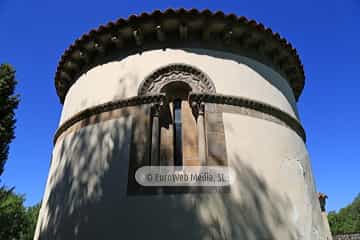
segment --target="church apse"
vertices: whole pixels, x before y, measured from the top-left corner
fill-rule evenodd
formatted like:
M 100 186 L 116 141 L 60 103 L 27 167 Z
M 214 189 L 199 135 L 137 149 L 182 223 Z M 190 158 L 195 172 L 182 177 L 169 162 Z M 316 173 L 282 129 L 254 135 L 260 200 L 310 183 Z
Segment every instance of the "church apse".
M 306 147 L 306 134 L 299 117 L 297 105 L 305 83 L 304 70 L 296 50 L 284 39 L 261 24 L 245 18 L 218 12 L 179 9 L 136 15 L 107 24 L 82 36 L 63 54 L 55 75 L 56 91 L 63 106 L 61 120 L 54 136 L 54 148 L 47 182 L 34 239 L 166 239 L 331 239 L 331 234 L 324 223 Z M 232 180 L 225 186 L 147 186 L 138 181 L 135 174 L 147 167 L 153 169 L 170 168 L 182 173 L 188 168 L 201 169 L 221 169 L 232 173 Z

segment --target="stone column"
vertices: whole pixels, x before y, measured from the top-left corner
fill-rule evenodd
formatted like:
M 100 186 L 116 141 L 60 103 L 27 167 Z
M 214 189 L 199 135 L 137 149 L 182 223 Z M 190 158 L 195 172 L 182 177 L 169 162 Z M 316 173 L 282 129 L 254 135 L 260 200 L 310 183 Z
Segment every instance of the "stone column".
M 205 104 L 202 102 L 192 102 L 192 106 L 193 110 L 197 113 L 197 122 L 198 140 L 199 158 L 201 166 L 206 166 L 207 160 L 206 141 L 205 122 L 205 116 L 204 118 L 205 112 Z
M 160 164 L 160 124 L 159 120 L 161 104 L 159 103 L 156 103 L 151 106 L 152 122 L 151 136 L 152 134 L 151 141 L 151 157 L 150 162 L 151 166 L 159 166 Z

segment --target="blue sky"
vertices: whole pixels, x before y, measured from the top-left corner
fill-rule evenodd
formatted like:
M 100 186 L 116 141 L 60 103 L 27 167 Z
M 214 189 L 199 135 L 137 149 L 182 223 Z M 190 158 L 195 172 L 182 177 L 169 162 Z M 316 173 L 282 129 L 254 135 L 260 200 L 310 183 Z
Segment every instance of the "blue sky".
M 360 64 L 360 0 L 294 1 L 137 1 L 82 1 L 0 0 L 0 61 L 12 64 L 17 72 L 16 76 L 18 81 L 17 91 L 21 96 L 21 102 L 17 114 L 16 138 L 11 145 L 9 158 L 2 179 L 3 184 L 17 187 L 15 191 L 26 194 L 26 205 L 31 205 L 41 200 L 43 193 L 49 168 L 52 148 L 52 139 L 60 118 L 61 108 L 54 86 L 54 74 L 60 57 L 65 49 L 77 38 L 91 29 L 121 17 L 125 18 L 133 13 L 149 12 L 158 9 L 175 8 L 179 7 L 218 10 L 244 16 L 258 21 L 278 32 L 296 47 L 304 65 L 306 76 L 305 88 L 298 104 L 301 119 L 307 134 L 307 146 L 312 160 L 313 172 L 318 190 L 328 194 L 328 210 L 336 210 L 351 202 L 360 191 L 359 158 L 360 154 L 359 101 L 360 80 L 359 76 Z

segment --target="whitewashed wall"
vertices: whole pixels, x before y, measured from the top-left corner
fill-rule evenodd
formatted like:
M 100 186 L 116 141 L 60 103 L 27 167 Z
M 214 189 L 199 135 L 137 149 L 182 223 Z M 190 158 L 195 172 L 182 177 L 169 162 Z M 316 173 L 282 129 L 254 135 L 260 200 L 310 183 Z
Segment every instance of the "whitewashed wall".
M 306 147 L 301 138 L 290 129 L 269 121 L 231 113 L 224 113 L 223 117 L 225 129 L 227 153 L 229 164 L 236 173 L 236 180 L 229 193 L 215 193 L 160 195 L 128 196 L 126 192 L 129 157 L 130 128 L 132 120 L 131 116 L 88 126 L 63 138 L 55 144 L 49 176 L 37 227 L 35 239 L 248 239 L 332 239 L 329 230 L 325 228 L 321 213 Z M 96 67 L 81 76 L 68 92 L 64 105 L 60 124 L 83 109 L 102 103 L 136 95 L 141 81 L 148 75 L 158 68 L 171 63 L 184 63 L 192 65 L 203 71 L 214 81 L 217 93 L 240 96 L 268 103 L 281 109 L 297 118 L 296 104 L 290 87 L 280 75 L 262 64 L 248 58 L 220 52 L 200 50 L 170 50 L 159 50 L 146 52 Z
M 132 55 L 117 61 L 113 61 L 103 65 L 97 66 L 81 76 L 75 84 L 70 89 L 65 100 L 61 121 L 62 122 L 80 111 L 89 107 L 100 104 L 105 102 L 137 95 L 138 88 L 143 79 L 157 69 L 165 65 L 176 63 L 185 63 L 196 67 L 203 71 L 211 78 L 215 85 L 218 93 L 247 97 L 274 105 L 294 116 L 297 115 L 296 105 L 292 91 L 287 82 L 277 72 L 273 71 L 268 67 L 254 60 L 244 57 L 228 53 L 217 52 L 219 51 L 187 49 L 181 50 L 169 49 L 165 51 L 161 50 L 147 51 L 141 54 Z

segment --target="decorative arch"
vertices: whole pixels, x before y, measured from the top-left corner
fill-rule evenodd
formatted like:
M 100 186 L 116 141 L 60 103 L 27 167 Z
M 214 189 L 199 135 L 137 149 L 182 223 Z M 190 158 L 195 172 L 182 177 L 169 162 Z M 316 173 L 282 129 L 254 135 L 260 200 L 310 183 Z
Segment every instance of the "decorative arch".
M 148 117 L 144 116 L 139 118 L 139 122 L 144 121 L 141 126 L 147 126 L 141 130 L 140 142 L 134 141 L 131 144 L 134 155 L 130 164 L 131 171 L 145 165 L 156 166 L 209 166 L 213 165 L 218 166 L 227 166 L 225 136 L 221 110 L 217 111 L 215 106 L 209 105 L 202 101 L 191 99 L 192 94 L 208 94 L 213 95 L 217 93 L 214 84 L 208 76 L 203 72 L 195 67 L 185 64 L 171 64 L 159 68 L 146 77 L 140 85 L 138 91 L 138 97 L 155 96 L 163 96 L 161 102 L 149 105 Z M 138 146 L 142 146 L 146 149 L 140 152 Z M 186 188 L 182 189 L 174 189 L 176 191 L 180 190 L 187 192 Z M 139 129 L 134 126 L 133 130 L 134 132 Z M 142 140 L 146 138 L 146 142 Z M 141 157 L 137 157 L 140 153 Z
M 180 63 L 182 64 L 171 64 L 160 68 L 156 70 L 143 80 L 143 81 L 140 85 L 138 92 L 139 96 L 143 95 L 160 93 L 161 89 L 166 85 L 172 82 L 184 82 L 188 84 L 192 88 L 192 92 L 201 93 L 216 93 L 215 85 L 209 77 L 203 72 L 197 68 L 193 66 Z

